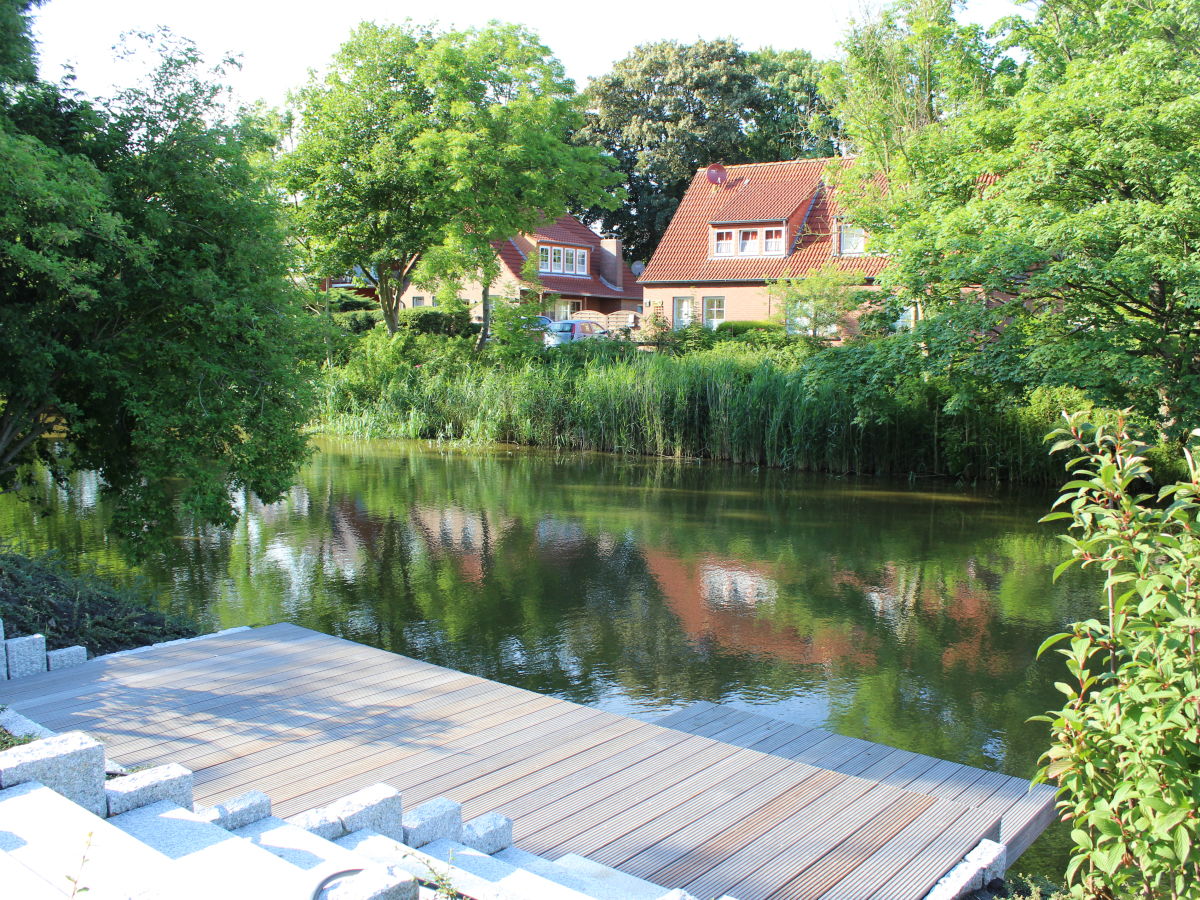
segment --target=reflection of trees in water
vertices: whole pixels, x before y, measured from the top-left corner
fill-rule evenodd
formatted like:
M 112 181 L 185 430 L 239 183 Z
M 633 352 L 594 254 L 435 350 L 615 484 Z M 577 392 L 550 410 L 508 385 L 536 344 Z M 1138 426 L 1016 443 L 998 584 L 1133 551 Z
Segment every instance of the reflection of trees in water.
M 957 494 L 940 494 L 734 468 L 592 456 L 553 457 L 521 453 L 442 454 L 411 444 L 325 444 L 284 501 L 268 507 L 246 500 L 244 517 L 233 532 L 195 530 L 182 537 L 177 554 L 147 569 L 179 609 L 208 616 L 214 626 L 287 620 L 517 685 L 588 703 L 619 694 L 643 705 L 741 697 L 757 704 L 820 695 L 836 730 L 967 762 L 985 753 L 1020 772 L 1042 743 L 1022 721 L 1055 701 L 1031 659 L 1040 640 L 1080 612 L 1077 580 L 1050 586 L 1048 574 L 1061 554 L 1051 536 L 1033 526 L 1042 505 Z M 99 515 L 56 497 L 57 511 L 44 533 L 121 559 L 99 532 Z M 1 502 L 0 515 L 31 534 L 33 527 Z

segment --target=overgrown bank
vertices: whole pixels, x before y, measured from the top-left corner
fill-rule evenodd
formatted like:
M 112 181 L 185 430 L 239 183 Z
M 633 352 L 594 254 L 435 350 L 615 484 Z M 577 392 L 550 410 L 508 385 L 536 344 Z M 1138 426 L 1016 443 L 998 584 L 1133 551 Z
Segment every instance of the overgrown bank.
M 341 365 L 326 370 L 318 426 L 330 433 L 478 442 L 509 442 L 554 448 L 715 459 L 811 471 L 1038 484 L 1056 483 L 1061 469 L 1044 451 L 1043 436 L 1058 423 L 1061 410 L 1091 407 L 1085 395 L 1074 388 L 1044 385 L 1005 390 L 963 373 L 925 371 L 927 353 L 913 335 L 826 349 L 778 335 L 671 348 L 678 353 L 649 353 L 619 342 L 588 342 L 547 351 L 502 345 L 483 357 L 471 356 L 468 338 L 401 332 L 391 338 L 379 328 L 360 338 Z
M 143 597 L 129 590 L 118 588 L 97 577 L 72 574 L 52 557 L 31 558 L 15 552 L 0 550 L 0 617 L 9 636 L 40 633 L 46 636 L 48 648 L 52 649 L 81 644 L 92 654 L 99 655 L 173 639 L 196 636 L 200 631 L 196 624 L 157 610 Z

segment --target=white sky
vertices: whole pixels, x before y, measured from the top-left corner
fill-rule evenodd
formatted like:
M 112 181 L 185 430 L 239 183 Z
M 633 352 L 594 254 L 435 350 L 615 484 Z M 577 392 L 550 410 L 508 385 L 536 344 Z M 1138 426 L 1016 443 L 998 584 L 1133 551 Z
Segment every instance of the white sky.
M 282 104 L 288 91 L 305 83 L 308 68 L 321 69 L 357 22 L 401 23 L 407 18 L 448 28 L 485 25 L 491 19 L 520 22 L 532 28 L 561 61 L 581 89 L 588 79 L 605 73 L 637 44 L 666 39 L 689 42 L 698 38 L 735 37 L 747 51 L 770 45 L 778 49 L 804 48 L 819 58 L 831 58 L 847 23 L 865 8 L 861 0 L 847 2 L 734 0 L 724 3 L 700 0 L 691 3 L 627 0 L 605 0 L 581 5 L 545 0 L 526 0 L 519 4 L 499 4 L 482 0 L 444 0 L 440 3 L 415 3 L 398 0 L 338 0 L 334 2 L 250 0 L 49 0 L 37 11 L 36 31 L 43 79 L 58 80 L 64 63 L 74 64 L 80 89 L 96 97 L 133 82 L 136 75 L 112 62 L 112 48 L 123 32 L 165 26 L 195 41 L 211 62 L 227 53 L 241 56 L 243 68 L 232 80 L 241 100 Z M 1011 0 L 971 0 L 962 18 L 985 25 L 1019 10 Z

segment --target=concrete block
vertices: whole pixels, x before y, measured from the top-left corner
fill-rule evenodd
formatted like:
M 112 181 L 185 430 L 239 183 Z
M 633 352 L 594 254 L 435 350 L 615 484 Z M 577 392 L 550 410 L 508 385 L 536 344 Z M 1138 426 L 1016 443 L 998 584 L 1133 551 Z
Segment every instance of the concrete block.
M 360 790 L 326 807 L 326 813 L 339 819 L 345 834 L 364 829 L 401 841 L 404 835 L 402 801 L 400 793 L 387 784 L 380 783 Z
M 0 752 L 0 790 L 29 782 L 39 782 L 100 817 L 108 811 L 105 789 L 105 762 L 103 745 L 81 732 L 68 732 Z
M 176 806 L 191 810 L 193 806 L 193 773 L 179 764 L 170 763 L 106 781 L 107 813 L 110 817 L 164 800 L 169 801 Z
M 436 798 L 410 810 L 403 817 L 403 843 L 409 847 L 418 848 L 439 839 L 459 841 L 462 829 L 461 816 L 461 804 L 445 798 Z
M 271 815 L 271 802 L 269 797 L 260 791 L 252 790 L 211 807 L 197 810 L 196 814 L 204 820 L 230 831 L 237 830 Z
M 513 823 L 512 819 L 492 811 L 471 820 L 462 826 L 461 843 L 478 851 L 490 855 L 497 853 L 512 846 L 512 837 Z
M 87 651 L 82 645 L 75 645 L 70 647 L 49 651 L 46 654 L 47 667 L 51 671 L 68 668 L 80 665 L 87 661 Z
M 995 879 L 1004 877 L 1007 867 L 1007 848 L 1004 844 L 984 839 L 965 857 L 964 862 L 974 865 L 980 869 L 981 887 L 985 887 Z
M 318 808 L 284 819 L 287 823 L 303 829 L 327 840 L 333 841 L 347 834 L 341 819 L 335 814 L 327 812 L 327 808 Z
M 941 878 L 925 896 L 924 900 L 960 900 L 972 892 L 979 889 L 983 886 L 981 871 L 974 865 L 962 861 L 951 869 L 946 875 Z
M 28 636 L 4 640 L 6 650 L 8 675 L 10 679 L 24 677 L 45 672 L 47 667 L 45 639 L 43 635 L 37 634 Z
M 31 736 L 35 738 L 44 738 L 54 736 L 54 732 L 18 713 L 9 707 L 0 711 L 0 727 L 15 736 Z

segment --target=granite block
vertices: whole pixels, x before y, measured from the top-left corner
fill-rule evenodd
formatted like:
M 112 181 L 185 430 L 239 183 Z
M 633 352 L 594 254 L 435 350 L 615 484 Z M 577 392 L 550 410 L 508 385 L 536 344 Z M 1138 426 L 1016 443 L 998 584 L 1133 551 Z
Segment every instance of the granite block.
M 68 668 L 80 665 L 87 661 L 87 651 L 82 645 L 75 645 L 70 647 L 50 651 L 46 653 L 47 668 L 51 671 Z
M 47 670 L 45 637 L 39 634 L 4 640 L 6 650 L 8 675 L 9 679 L 30 676 Z
M 402 802 L 400 793 L 387 784 L 380 783 L 360 790 L 326 807 L 324 812 L 329 816 L 336 816 L 341 822 L 344 834 L 364 829 L 398 840 L 403 840 L 404 832 Z
M 193 809 L 193 773 L 179 764 L 170 763 L 106 781 L 106 789 L 108 816 L 114 816 L 164 800 L 188 810 Z
M 233 831 L 258 821 L 271 815 L 271 802 L 269 797 L 261 791 L 252 790 L 210 807 L 195 811 L 200 817 L 227 830 Z
M 403 843 L 409 847 L 418 848 L 439 839 L 459 841 L 462 832 L 461 813 L 461 804 L 445 798 L 436 798 L 412 809 L 403 816 Z
M 497 853 L 512 846 L 513 819 L 497 813 L 491 812 L 472 819 L 463 825 L 461 836 L 461 843 L 478 851 L 490 855 Z
M 99 816 L 104 816 L 107 811 L 105 788 L 105 761 L 103 745 L 81 732 L 70 732 L 39 740 L 0 752 L 0 790 L 29 782 L 39 782 Z

